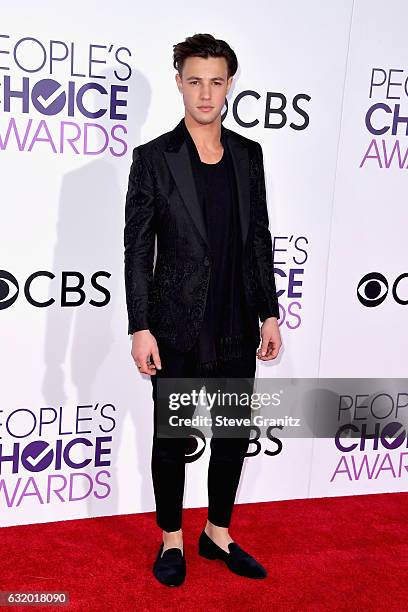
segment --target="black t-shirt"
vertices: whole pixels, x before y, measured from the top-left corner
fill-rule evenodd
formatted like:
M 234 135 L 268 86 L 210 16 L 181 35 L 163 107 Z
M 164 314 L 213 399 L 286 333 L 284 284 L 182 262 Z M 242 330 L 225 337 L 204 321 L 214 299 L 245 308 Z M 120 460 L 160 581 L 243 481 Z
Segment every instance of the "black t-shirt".
M 238 202 L 232 166 L 228 148 L 224 147 L 223 155 L 220 161 L 214 164 L 210 164 L 200 161 L 201 176 L 205 188 L 204 199 L 204 214 L 209 242 L 211 259 L 211 273 L 203 325 L 199 340 L 200 362 L 207 362 L 217 358 L 228 359 L 240 355 L 241 346 L 245 341 L 245 334 L 247 330 L 244 290 L 242 276 L 242 240 L 239 219 Z
M 233 230 L 234 226 L 231 188 L 225 158 L 225 151 L 219 163 L 212 164 L 201 162 L 206 189 L 205 208 L 204 213 L 209 241 L 212 264 L 210 283 L 212 295 L 212 318 L 214 326 L 213 330 L 217 337 L 224 334 L 229 335 L 242 331 L 240 313 L 238 309 L 233 309 L 231 305 L 235 302 L 238 288 L 235 283 L 233 258 L 235 254 L 233 242 L 235 237 Z

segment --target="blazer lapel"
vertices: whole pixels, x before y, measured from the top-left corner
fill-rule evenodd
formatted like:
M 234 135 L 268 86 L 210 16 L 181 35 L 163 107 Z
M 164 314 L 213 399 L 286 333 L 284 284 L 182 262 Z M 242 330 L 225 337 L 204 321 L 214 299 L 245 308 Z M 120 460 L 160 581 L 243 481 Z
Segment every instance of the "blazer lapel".
M 183 142 L 178 151 L 163 151 L 181 196 L 192 218 L 204 240 L 208 245 L 208 240 L 203 213 L 198 197 L 189 154 L 187 144 Z
M 167 147 L 163 152 L 184 203 L 205 242 L 209 245 L 203 212 L 199 200 L 196 188 L 190 156 L 182 125 L 184 117 L 171 132 L 170 138 Z M 222 140 L 226 140 L 230 150 L 234 168 L 237 190 L 242 242 L 245 247 L 249 224 L 250 195 L 249 176 L 249 167 L 248 150 L 240 141 L 236 133 L 221 125 Z
M 245 246 L 249 226 L 250 208 L 250 192 L 249 169 L 249 164 L 248 149 L 242 143 L 233 131 L 227 130 L 229 146 L 233 163 L 235 174 L 238 197 L 238 201 L 240 217 L 242 239 L 243 247 Z

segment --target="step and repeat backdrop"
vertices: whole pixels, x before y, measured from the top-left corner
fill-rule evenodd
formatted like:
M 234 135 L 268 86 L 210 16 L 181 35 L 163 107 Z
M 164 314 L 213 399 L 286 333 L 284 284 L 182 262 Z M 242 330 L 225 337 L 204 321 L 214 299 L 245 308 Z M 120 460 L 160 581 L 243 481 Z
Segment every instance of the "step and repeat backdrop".
M 408 6 L 401 0 L 345 0 L 280 3 L 274 0 L 255 0 L 250 6 L 209 0 L 204 8 L 184 5 L 180 0 L 139 4 L 124 0 L 115 5 L 94 0 L 57 10 L 49 0 L 3 7 L 0 34 L 0 160 L 1 194 L 0 287 L 0 525 L 5 526 L 155 510 L 150 468 L 153 421 L 151 382 L 134 367 L 127 327 L 123 264 L 124 206 L 133 148 L 173 128 L 185 113 L 172 64 L 172 45 L 197 32 L 208 32 L 227 41 L 238 55 L 239 67 L 225 105 L 225 126 L 262 143 L 283 345 L 278 359 L 257 365 L 257 379 L 343 379 L 341 406 L 336 413 L 335 435 L 322 435 L 325 410 L 316 413 L 311 431 L 321 435 L 287 436 L 281 426 L 249 446 L 236 503 L 407 490 L 408 452 L 404 421 L 408 407 L 406 358 L 408 283 L 406 177 L 407 170 L 408 74 L 405 28 Z M 187 463 L 185 507 L 207 506 L 208 440 L 199 440 Z

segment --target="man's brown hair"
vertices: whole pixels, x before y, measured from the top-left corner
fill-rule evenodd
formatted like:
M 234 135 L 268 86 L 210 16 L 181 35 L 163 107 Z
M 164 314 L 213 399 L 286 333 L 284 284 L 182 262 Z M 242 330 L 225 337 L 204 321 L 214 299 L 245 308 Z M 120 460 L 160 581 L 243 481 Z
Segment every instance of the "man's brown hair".
M 228 68 L 228 77 L 235 75 L 238 67 L 238 63 L 236 55 L 232 49 L 224 40 L 216 39 L 211 34 L 205 33 L 203 34 L 199 33 L 186 38 L 184 41 L 173 45 L 173 65 L 181 77 L 183 68 L 184 61 L 190 56 L 202 57 L 206 59 L 210 56 L 213 57 L 225 57 Z

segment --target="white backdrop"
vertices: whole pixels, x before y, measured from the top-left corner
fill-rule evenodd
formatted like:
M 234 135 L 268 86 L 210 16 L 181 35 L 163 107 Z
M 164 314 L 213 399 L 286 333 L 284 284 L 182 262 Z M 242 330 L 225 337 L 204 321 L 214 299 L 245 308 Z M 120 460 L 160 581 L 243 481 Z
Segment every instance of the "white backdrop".
M 241 64 L 229 94 L 226 126 L 262 143 L 281 312 L 280 327 L 284 346 L 278 359 L 268 364 L 258 363 L 257 377 L 405 377 L 406 304 L 408 291 L 406 233 L 404 123 L 379 135 L 369 131 L 392 125 L 392 117 L 407 116 L 405 20 L 408 8 L 402 0 L 393 0 L 385 6 L 378 0 L 297 1 L 285 6 L 275 0 L 251 2 L 249 29 L 247 5 L 209 0 L 205 7 L 155 1 L 140 5 L 123 0 L 114 6 L 90 0 L 77 8 L 60 7 L 57 16 L 51 1 L 20 2 L 18 11 L 3 7 L 0 37 L 0 151 L 2 203 L 0 254 L 1 381 L 0 432 L 1 440 L 0 510 L 1 526 L 154 510 L 150 468 L 152 407 L 151 382 L 137 372 L 130 354 L 123 276 L 123 232 L 125 195 L 133 147 L 173 128 L 185 113 L 172 65 L 172 45 L 197 32 L 208 32 L 231 43 Z M 237 503 L 297 498 L 407 490 L 403 470 L 398 478 L 390 469 L 368 477 L 352 478 L 350 453 L 340 453 L 332 439 L 282 439 L 282 449 L 264 439 L 260 453 L 246 459 L 237 498 Z M 207 450 L 187 467 L 185 507 L 207 506 Z M 374 273 L 383 275 L 389 292 L 372 307 L 381 278 L 369 279 L 367 297 L 359 300 L 358 285 L 365 275 Z M 353 453 L 354 468 L 358 462 L 385 459 L 382 450 Z M 232 108 L 241 91 L 257 92 L 240 100 L 235 114 Z M 387 453 L 389 462 L 400 460 L 401 448 Z M 259 123 L 248 129 L 241 124 L 255 120 Z

